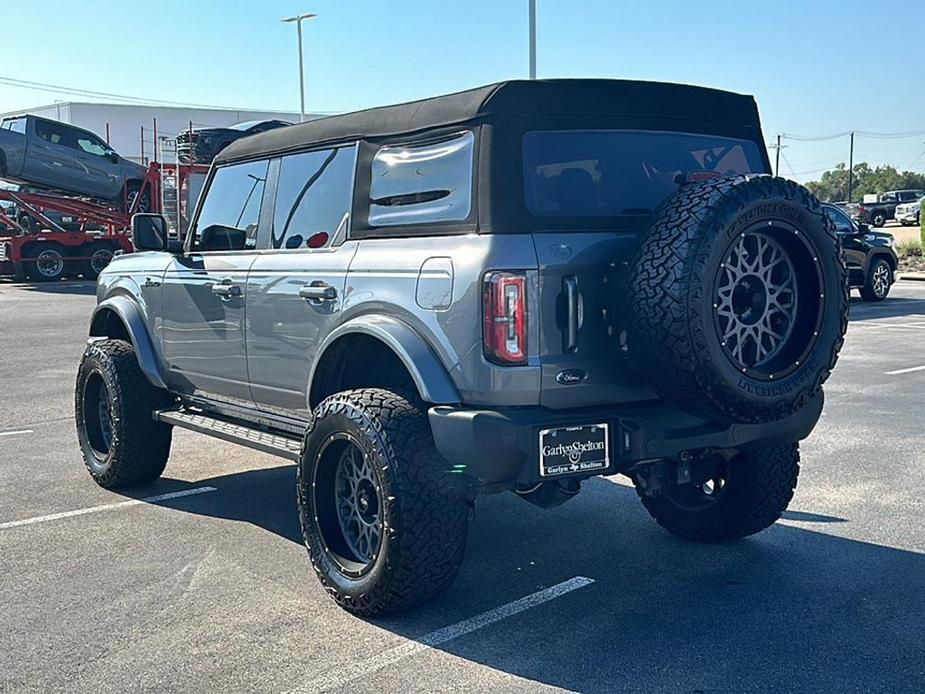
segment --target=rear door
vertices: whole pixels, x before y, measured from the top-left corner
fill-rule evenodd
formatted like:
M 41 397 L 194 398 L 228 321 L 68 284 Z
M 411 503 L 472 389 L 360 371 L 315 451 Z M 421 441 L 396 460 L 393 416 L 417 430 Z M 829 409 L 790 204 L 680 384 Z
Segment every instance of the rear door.
M 357 248 L 357 241 L 345 241 L 351 208 L 357 151 L 355 145 L 282 156 L 271 218 L 268 248 L 259 254 L 250 271 L 247 287 L 247 362 L 253 398 L 259 407 L 282 414 L 307 417 L 307 386 L 311 369 L 321 342 L 340 320 L 348 268 Z
M 677 190 L 676 176 L 687 172 L 712 171 L 727 175 L 765 172 L 764 161 L 755 142 L 699 134 L 619 130 L 561 130 L 527 132 L 523 144 L 526 210 L 544 230 L 532 233 L 538 262 L 540 333 L 540 358 L 542 366 L 541 404 L 554 409 L 653 398 L 653 394 L 634 376 L 628 364 L 625 325 L 627 288 L 634 252 L 658 205 Z
M 167 364 L 169 384 L 179 392 L 252 406 L 248 381 L 245 345 L 245 313 L 248 270 L 257 258 L 258 236 L 267 223 L 260 215 L 269 169 L 269 162 L 264 160 L 220 167 L 215 171 L 193 227 L 187 251 L 173 259 L 163 278 L 163 305 L 161 333 L 163 355 Z
M 66 125 L 58 122 L 36 118 L 32 119 L 34 131 L 23 170 L 23 178 L 33 183 L 52 188 L 58 188 L 79 193 L 93 194 L 87 185 L 82 169 L 77 160 L 76 144 L 73 137 L 73 130 Z

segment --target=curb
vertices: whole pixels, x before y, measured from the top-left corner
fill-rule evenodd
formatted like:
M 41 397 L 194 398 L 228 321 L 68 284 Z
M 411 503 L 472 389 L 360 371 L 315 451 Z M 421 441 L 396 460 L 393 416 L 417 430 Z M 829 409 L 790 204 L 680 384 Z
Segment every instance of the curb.
M 900 272 L 898 279 L 903 280 L 918 281 L 925 282 L 925 272 Z

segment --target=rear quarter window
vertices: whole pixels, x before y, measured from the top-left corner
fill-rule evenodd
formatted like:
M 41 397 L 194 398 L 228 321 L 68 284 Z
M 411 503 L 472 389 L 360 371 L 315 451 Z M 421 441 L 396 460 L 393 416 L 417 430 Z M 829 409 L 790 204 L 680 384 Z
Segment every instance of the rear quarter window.
M 472 208 L 474 134 L 469 130 L 448 138 L 433 143 L 383 146 L 374 156 L 371 172 L 369 226 L 390 226 L 467 220 Z

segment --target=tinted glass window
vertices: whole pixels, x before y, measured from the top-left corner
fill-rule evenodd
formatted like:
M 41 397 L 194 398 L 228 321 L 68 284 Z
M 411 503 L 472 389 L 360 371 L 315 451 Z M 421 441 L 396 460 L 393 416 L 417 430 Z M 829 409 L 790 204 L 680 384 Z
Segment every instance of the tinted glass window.
M 2 127 L 5 129 L 24 134 L 26 127 L 26 120 L 23 118 L 18 118 L 3 122 Z
M 217 168 L 207 192 L 195 227 L 193 248 L 200 250 L 243 250 L 256 248 L 259 216 L 268 170 L 268 161 L 258 161 Z
M 411 225 L 424 223 L 466 220 L 470 214 L 472 186 L 474 137 L 472 132 L 467 131 L 449 139 L 438 142 L 418 145 L 385 146 L 378 151 L 373 160 L 370 196 L 370 211 L 369 222 L 371 226 Z
M 103 143 L 103 142 L 94 137 L 84 134 L 78 134 L 76 137 L 76 141 L 78 148 L 85 152 L 99 156 L 105 156 L 107 152 L 107 148 Z
M 682 173 L 708 171 L 728 175 L 765 172 L 765 165 L 755 142 L 705 135 L 663 132 L 619 131 L 594 130 L 590 131 L 542 131 L 526 133 L 523 144 L 526 207 L 533 215 L 586 217 L 649 213 L 678 188 L 676 176 Z
M 36 120 L 36 135 L 40 138 L 53 144 L 57 144 L 73 146 L 73 142 L 68 139 L 69 131 L 65 126 L 41 120 Z
M 272 248 L 304 249 L 310 237 L 321 232 L 327 233 L 330 241 L 345 222 L 351 208 L 355 163 L 355 148 L 350 147 L 330 150 L 317 151 L 282 157 L 274 215 Z
M 824 206 L 823 209 L 827 217 L 834 223 L 837 232 L 842 233 L 850 233 L 854 231 L 854 225 L 848 216 L 838 208 L 828 206 Z

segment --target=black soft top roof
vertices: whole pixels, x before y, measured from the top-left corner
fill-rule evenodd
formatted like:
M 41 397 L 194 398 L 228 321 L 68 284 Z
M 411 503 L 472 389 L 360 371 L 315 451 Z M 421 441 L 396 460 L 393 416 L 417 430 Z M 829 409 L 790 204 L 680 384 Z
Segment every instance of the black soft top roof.
M 582 115 L 656 116 L 721 123 L 760 129 L 757 108 L 753 97 L 725 91 L 679 84 L 605 79 L 555 79 L 551 80 L 511 80 L 447 95 L 317 119 L 244 138 L 231 144 L 218 155 L 215 162 L 220 163 L 292 151 L 323 143 L 363 139 L 385 138 L 489 119 L 533 115 Z

